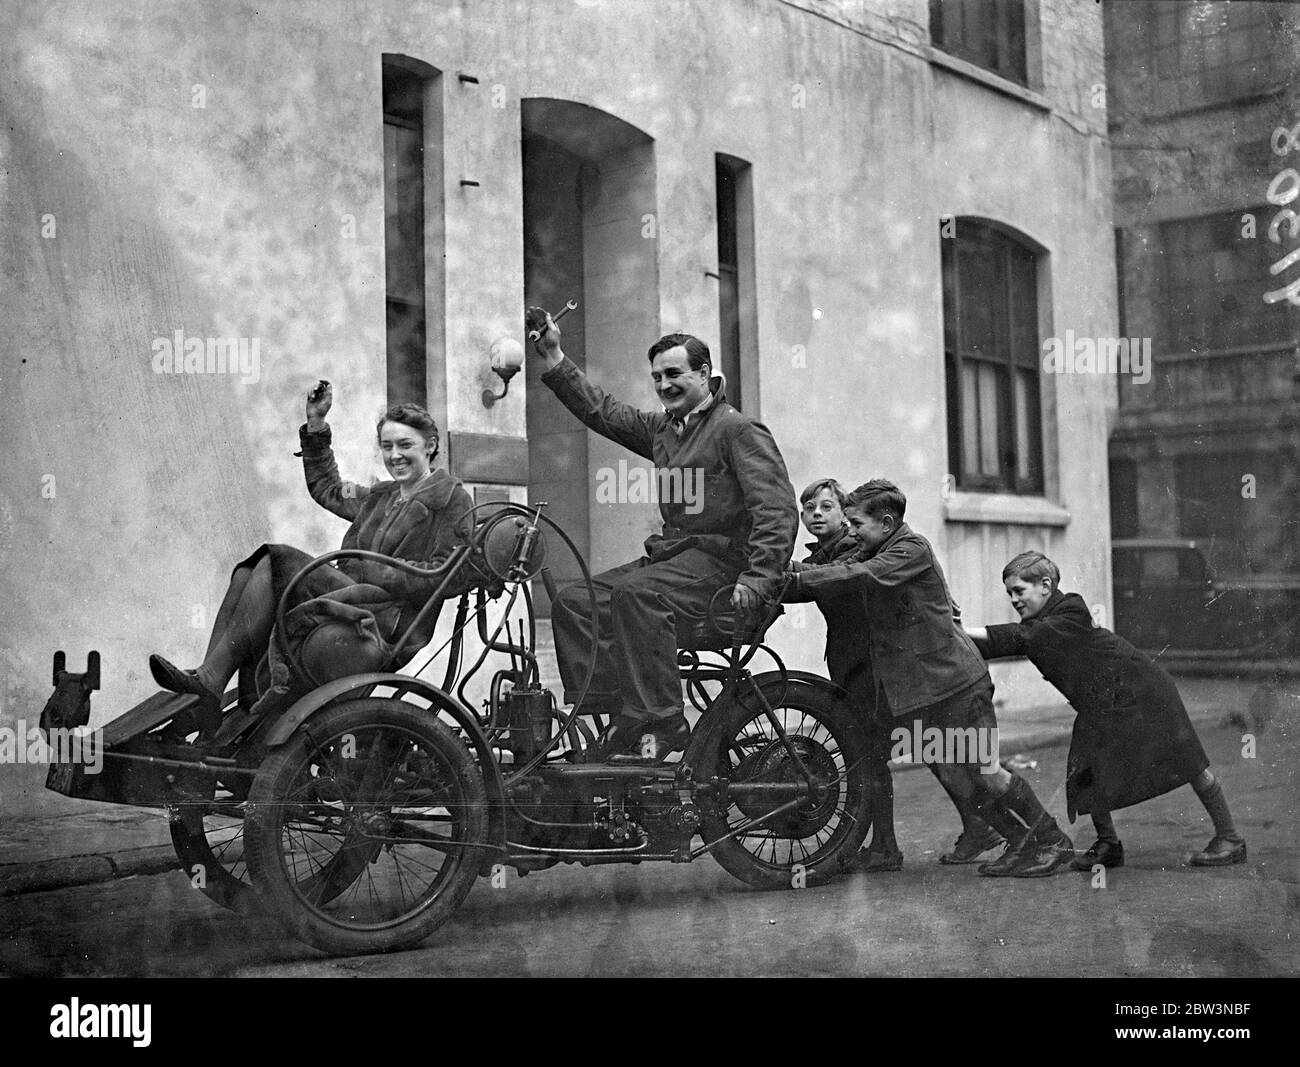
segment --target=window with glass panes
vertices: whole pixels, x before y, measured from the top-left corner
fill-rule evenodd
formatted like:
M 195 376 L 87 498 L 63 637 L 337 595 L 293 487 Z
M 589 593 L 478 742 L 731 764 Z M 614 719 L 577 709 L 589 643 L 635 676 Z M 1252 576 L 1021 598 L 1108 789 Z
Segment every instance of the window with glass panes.
M 1257 230 L 1265 230 L 1277 210 L 1266 205 L 1207 216 L 1165 222 L 1160 225 L 1166 322 L 1165 336 L 1155 340 L 1161 352 L 1186 353 L 1268 344 L 1294 338 L 1294 320 L 1285 301 L 1268 305 L 1261 300 L 1264 290 L 1282 287 L 1269 273 L 1270 264 L 1281 256 L 1285 246 L 1269 243 L 1262 232 L 1244 238 L 1242 216 L 1253 213 Z M 1290 282 L 1291 273 L 1279 277 Z
M 1176 3 L 1139 1 L 1106 6 L 1108 48 L 1113 69 L 1125 71 L 1127 76 L 1115 79 L 1115 105 L 1121 114 L 1128 111 L 1180 112 L 1259 94 L 1278 86 L 1284 79 L 1278 49 L 1286 47 L 1285 24 L 1281 13 L 1264 3 Z
M 948 53 L 995 72 L 1022 85 L 1027 84 L 1024 0 L 930 0 L 930 27 L 932 44 Z
M 1043 492 L 1041 411 L 1039 374 L 1040 354 L 1037 301 L 1037 257 L 1033 251 L 1000 230 L 971 220 L 956 220 L 956 237 L 941 238 L 943 283 L 945 356 L 950 464 L 958 486 L 965 489 L 1036 494 Z

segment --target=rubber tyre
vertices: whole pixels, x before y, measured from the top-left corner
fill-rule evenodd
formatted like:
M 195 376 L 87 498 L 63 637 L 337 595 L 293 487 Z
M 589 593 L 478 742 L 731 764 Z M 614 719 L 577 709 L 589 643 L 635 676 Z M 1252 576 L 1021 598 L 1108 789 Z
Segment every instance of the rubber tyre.
M 734 837 L 719 843 L 711 852 L 724 869 L 743 882 L 765 889 L 788 888 L 826 883 L 857 852 L 871 827 L 870 798 L 867 786 L 866 743 L 860 726 L 834 690 L 802 682 L 773 679 L 758 686 L 807 765 L 825 782 L 843 776 L 833 795 L 806 804 L 760 828 L 744 841 Z M 751 693 L 726 697 L 704 716 L 687 757 L 698 782 L 717 777 L 733 781 L 799 781 L 796 769 L 763 712 L 761 702 Z M 782 801 L 731 800 L 724 811 L 718 802 L 705 799 L 700 802 L 702 836 L 706 843 L 722 837 L 745 819 L 780 808 Z M 801 835 L 820 825 L 810 842 Z
M 395 951 L 415 945 L 448 919 L 476 881 L 488 835 L 487 797 L 481 772 L 461 740 L 429 710 L 399 700 L 367 698 L 327 707 L 313 716 L 263 762 L 251 788 L 245 814 L 245 854 L 260 904 L 293 936 L 330 954 L 347 955 Z M 404 896 L 405 890 L 400 861 L 393 854 L 404 843 L 365 845 L 361 819 L 386 821 L 394 809 L 419 805 L 449 811 L 450 839 L 465 844 L 435 853 L 445 858 L 432 883 L 417 899 L 382 917 L 363 917 L 357 912 L 375 904 L 394 884 Z M 349 826 L 331 863 L 340 874 L 322 895 L 310 879 L 296 878 L 285 853 L 294 854 L 291 821 L 312 783 L 324 782 L 339 795 L 331 801 Z M 312 767 L 344 767 L 339 754 L 349 735 L 365 754 L 382 737 L 418 766 L 438 772 L 429 782 L 441 789 L 436 803 L 402 794 L 390 781 L 411 775 L 408 764 L 376 762 L 376 775 L 384 778 L 380 788 L 331 777 L 311 776 Z M 430 867 L 434 850 L 421 847 L 419 866 Z M 379 870 L 382 884 L 376 889 L 373 867 Z M 321 831 L 299 829 L 300 838 Z M 396 879 L 387 877 L 390 860 Z

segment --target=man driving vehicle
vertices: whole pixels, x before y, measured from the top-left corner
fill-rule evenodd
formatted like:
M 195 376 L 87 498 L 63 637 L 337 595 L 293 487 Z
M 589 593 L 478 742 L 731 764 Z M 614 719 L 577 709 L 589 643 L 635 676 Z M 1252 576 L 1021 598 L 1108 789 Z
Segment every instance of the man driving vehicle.
M 717 591 L 734 584 L 731 605 L 749 616 L 775 595 L 795 545 L 798 513 L 784 461 L 768 429 L 725 402 L 721 378 L 714 379 L 708 346 L 692 335 L 673 333 L 660 338 L 648 351 L 652 381 L 664 410 L 646 413 L 613 398 L 591 382 L 560 348 L 560 331 L 545 310 L 529 308 L 528 326 L 540 332 L 535 347 L 547 367 L 541 379 L 565 406 L 589 428 L 654 463 L 660 486 L 702 485 L 699 495 L 688 502 L 662 490 L 658 496 L 664 531 L 647 538 L 642 558 L 593 576 L 599 642 L 594 675 L 580 712 L 610 716 L 612 721 L 601 740 L 600 756 L 628 755 L 660 759 L 683 748 L 689 735 L 676 659 L 679 632 L 686 630 L 686 617 L 703 617 Z M 562 589 L 552 607 L 552 622 L 566 701 L 572 705 L 580 693 L 591 645 L 591 601 L 583 583 Z

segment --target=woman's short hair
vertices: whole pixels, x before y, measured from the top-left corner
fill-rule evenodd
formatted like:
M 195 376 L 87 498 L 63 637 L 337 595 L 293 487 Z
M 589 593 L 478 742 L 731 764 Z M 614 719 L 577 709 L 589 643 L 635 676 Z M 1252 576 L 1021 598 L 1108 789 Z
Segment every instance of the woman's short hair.
M 892 514 L 896 522 L 901 522 L 904 518 L 906 506 L 906 498 L 902 491 L 892 482 L 882 478 L 872 480 L 858 487 L 848 494 L 845 506 L 857 509 L 869 516 L 875 517 L 887 512 Z
M 847 495 L 838 481 L 832 478 L 824 478 L 815 481 L 802 490 L 799 497 L 800 505 L 806 504 L 814 499 L 824 490 L 829 490 L 841 509 L 845 506 Z
M 1002 578 L 1004 582 L 1010 578 L 1019 578 L 1027 581 L 1036 582 L 1046 578 L 1050 580 L 1053 592 L 1057 589 L 1060 579 L 1059 569 L 1053 561 L 1040 551 L 1028 550 L 1017 555 L 1007 563 L 1002 572 Z
M 706 363 L 712 371 L 712 363 L 709 349 L 705 343 L 695 336 L 681 333 L 671 333 L 660 338 L 648 349 L 648 358 L 651 363 L 656 356 L 674 347 L 684 347 L 688 357 L 689 368 L 693 371 L 699 371 Z
M 430 462 L 438 455 L 440 443 L 439 430 L 430 413 L 423 406 L 410 402 L 390 406 L 376 424 L 377 439 L 381 437 L 383 424 L 390 422 L 397 422 L 411 427 L 420 432 L 429 448 Z

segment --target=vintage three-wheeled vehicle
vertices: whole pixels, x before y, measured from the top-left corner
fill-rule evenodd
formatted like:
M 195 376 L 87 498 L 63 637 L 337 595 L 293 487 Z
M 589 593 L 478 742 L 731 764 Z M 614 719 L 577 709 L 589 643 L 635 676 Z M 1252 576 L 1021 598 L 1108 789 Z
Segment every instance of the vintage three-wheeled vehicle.
M 548 553 L 566 551 L 592 596 L 587 565 L 566 533 L 537 507 L 498 503 L 473 510 L 473 535 L 436 571 L 443 579 L 424 607 L 436 613 L 464 567 L 473 569 L 473 587 L 445 605 L 455 610 L 417 668 L 399 640 L 383 669 L 350 673 L 346 631 L 319 632 L 320 656 L 295 656 L 281 636 L 292 590 L 310 570 L 350 555 L 413 571 L 415 565 L 372 553 L 344 549 L 320 556 L 298 573 L 280 599 L 273 636 L 290 665 L 294 689 L 277 714 L 253 714 L 257 683 L 245 678 L 226 696 L 220 724 L 200 729 L 193 696 L 159 692 L 103 727 L 101 772 L 70 762 L 52 764 L 46 786 L 69 796 L 166 809 L 179 862 L 194 885 L 222 907 L 267 911 L 297 938 L 332 954 L 371 953 L 413 946 L 450 917 L 477 879 L 571 863 L 688 862 L 710 854 L 741 881 L 767 888 L 815 885 L 835 875 L 860 845 L 870 825 L 864 738 L 836 687 L 825 678 L 787 668 L 762 637 L 781 610 L 777 603 L 757 619 L 737 619 L 722 590 L 706 617 L 680 620 L 678 663 L 686 693 L 699 715 L 680 760 L 599 756 L 600 719 L 562 708 L 541 681 L 536 603 L 557 593 Z M 85 674 L 69 673 L 63 652 L 55 654 L 55 690 L 41 718 L 46 730 L 85 728 L 100 670 L 96 652 Z M 445 660 L 440 684 L 424 676 Z

